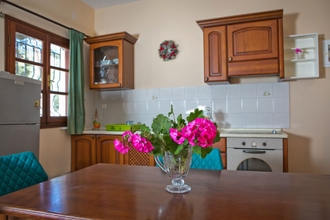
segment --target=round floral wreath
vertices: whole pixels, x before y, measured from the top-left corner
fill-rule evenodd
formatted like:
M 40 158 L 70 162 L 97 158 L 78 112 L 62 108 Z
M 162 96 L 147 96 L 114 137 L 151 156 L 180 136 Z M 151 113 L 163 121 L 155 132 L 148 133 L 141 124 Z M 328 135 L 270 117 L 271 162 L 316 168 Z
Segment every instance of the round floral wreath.
M 179 53 L 178 46 L 174 41 L 170 40 L 165 40 L 160 44 L 159 53 L 159 57 L 163 59 L 163 61 L 167 61 L 175 59 L 178 53 Z

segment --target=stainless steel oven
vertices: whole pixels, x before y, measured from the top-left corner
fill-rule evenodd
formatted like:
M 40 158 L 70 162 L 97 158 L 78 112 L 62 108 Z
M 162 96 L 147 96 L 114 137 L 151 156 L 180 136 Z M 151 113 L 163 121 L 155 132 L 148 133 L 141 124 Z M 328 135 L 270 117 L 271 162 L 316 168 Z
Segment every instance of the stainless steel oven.
M 282 138 L 267 138 L 235 137 L 227 137 L 227 169 L 230 170 L 262 171 L 279 172 L 283 172 L 283 142 Z

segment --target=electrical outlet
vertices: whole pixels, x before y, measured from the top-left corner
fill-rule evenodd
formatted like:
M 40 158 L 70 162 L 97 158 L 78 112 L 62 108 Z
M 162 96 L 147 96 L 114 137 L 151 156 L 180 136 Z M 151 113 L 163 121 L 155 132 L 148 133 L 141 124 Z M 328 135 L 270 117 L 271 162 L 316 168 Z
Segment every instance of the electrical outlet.
M 107 104 L 103 103 L 102 106 L 102 108 L 107 108 Z

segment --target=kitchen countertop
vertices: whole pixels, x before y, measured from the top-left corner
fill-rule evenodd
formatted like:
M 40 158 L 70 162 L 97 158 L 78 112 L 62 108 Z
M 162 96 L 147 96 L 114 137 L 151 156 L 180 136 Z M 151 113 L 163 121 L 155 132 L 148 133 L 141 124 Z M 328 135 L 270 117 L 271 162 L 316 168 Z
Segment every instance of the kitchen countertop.
M 280 129 L 219 129 L 220 133 L 220 137 L 243 137 L 262 138 L 288 138 L 288 135 L 285 133 Z M 97 130 L 89 129 L 85 129 L 82 134 L 97 134 L 116 135 L 122 135 L 123 131 L 106 131 L 105 127 Z M 275 133 L 272 132 L 275 131 Z

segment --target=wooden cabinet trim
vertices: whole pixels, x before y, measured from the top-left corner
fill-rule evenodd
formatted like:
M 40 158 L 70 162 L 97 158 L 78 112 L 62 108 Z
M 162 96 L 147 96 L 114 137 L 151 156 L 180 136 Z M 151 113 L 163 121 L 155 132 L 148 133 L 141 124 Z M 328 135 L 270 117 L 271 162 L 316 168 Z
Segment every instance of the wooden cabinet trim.
M 136 38 L 128 33 L 126 32 L 120 32 L 111 34 L 104 35 L 91 37 L 85 38 L 85 40 L 88 44 L 92 44 L 102 42 L 104 42 L 116 40 L 125 40 L 133 44 L 137 41 L 137 38 Z
M 209 19 L 196 21 L 199 26 L 203 29 L 207 27 L 218 26 L 227 25 L 245 22 L 250 22 L 264 20 L 275 19 L 279 19 L 283 17 L 283 9 L 279 9 L 281 10 L 275 10 L 263 12 L 253 13 L 248 14 L 231 16 L 218 18 Z

